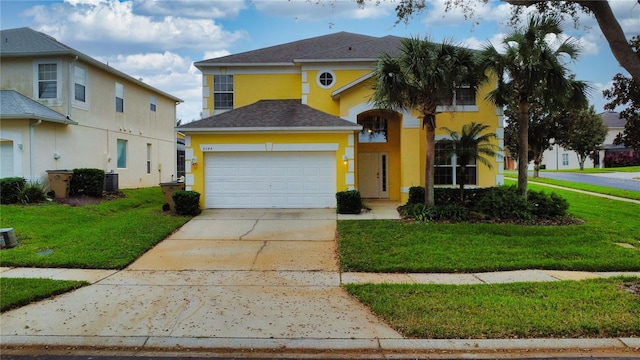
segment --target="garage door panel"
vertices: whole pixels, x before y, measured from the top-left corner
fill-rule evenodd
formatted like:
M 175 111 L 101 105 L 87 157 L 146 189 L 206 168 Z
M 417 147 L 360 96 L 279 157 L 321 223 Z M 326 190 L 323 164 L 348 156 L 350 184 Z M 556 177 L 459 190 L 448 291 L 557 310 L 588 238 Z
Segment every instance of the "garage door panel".
M 209 208 L 314 208 L 335 207 L 336 177 L 335 152 L 243 152 L 241 153 L 209 153 L 205 155 L 205 206 Z

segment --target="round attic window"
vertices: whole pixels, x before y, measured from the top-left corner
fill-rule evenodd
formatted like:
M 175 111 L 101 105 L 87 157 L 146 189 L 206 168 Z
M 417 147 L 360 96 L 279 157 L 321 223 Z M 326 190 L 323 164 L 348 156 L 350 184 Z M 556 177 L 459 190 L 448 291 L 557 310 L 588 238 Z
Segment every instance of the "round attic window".
M 318 74 L 317 78 L 317 82 L 320 87 L 324 89 L 327 89 L 332 87 L 335 83 L 335 74 L 331 71 L 320 71 Z

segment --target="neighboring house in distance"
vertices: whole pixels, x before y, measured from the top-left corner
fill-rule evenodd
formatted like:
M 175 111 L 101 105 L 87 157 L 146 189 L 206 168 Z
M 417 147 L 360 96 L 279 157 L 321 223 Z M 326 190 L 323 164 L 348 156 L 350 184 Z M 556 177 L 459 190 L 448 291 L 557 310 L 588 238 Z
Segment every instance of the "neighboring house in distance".
M 26 28 L 0 30 L 1 93 L 2 106 L 1 111 L 0 147 L 1 155 L 0 177 L 22 177 L 32 180 L 45 179 L 47 170 L 83 168 L 96 168 L 118 174 L 119 188 L 136 188 L 153 186 L 176 179 L 176 136 L 175 132 L 176 106 L 182 100 L 142 82 L 59 42 L 48 35 Z
M 177 130 L 185 135 L 186 181 L 187 188 L 201 193 L 201 205 L 206 208 L 320 208 L 336 206 L 335 192 L 357 188 L 363 197 L 406 202 L 410 186 L 424 186 L 425 133 L 417 112 L 398 113 L 379 109 L 371 103 L 373 69 L 381 53 L 398 54 L 402 38 L 393 36 L 377 37 L 340 32 L 194 63 L 203 75 L 203 113 L 207 118 L 180 126 Z M 455 107 L 446 109 L 437 116 L 438 140 L 446 138 L 448 133 L 438 128 L 445 126 L 459 131 L 465 123 L 473 121 L 487 124 L 499 135 L 496 144 L 503 148 L 502 117 L 493 105 L 483 100 L 492 85 L 487 85 L 476 94 L 462 87 L 457 95 Z M 491 169 L 482 165 L 468 167 L 471 186 L 492 186 L 503 182 L 503 159 L 497 156 Z M 437 145 L 436 186 L 456 186 L 456 158 L 443 158 L 441 146 Z
M 618 134 L 623 132 L 626 120 L 621 118 L 617 112 L 608 111 L 600 114 L 604 123 L 609 129 L 604 142 L 602 150 L 599 153 L 599 160 L 594 166 L 594 161 L 589 157 L 585 160 L 584 168 L 604 167 L 604 159 L 606 155 L 622 152 L 629 152 L 632 150 L 620 145 L 613 145 L 614 140 Z M 557 145 L 553 145 L 552 149 L 544 151 L 542 164 L 549 170 L 578 169 L 579 167 L 578 156 L 573 150 L 569 150 Z

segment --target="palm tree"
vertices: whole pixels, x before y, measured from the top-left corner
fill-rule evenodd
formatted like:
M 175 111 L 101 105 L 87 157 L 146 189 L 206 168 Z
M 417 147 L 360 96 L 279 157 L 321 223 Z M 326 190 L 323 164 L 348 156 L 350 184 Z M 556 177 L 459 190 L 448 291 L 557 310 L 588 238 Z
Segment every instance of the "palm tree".
M 425 197 L 425 204 L 434 205 L 434 173 L 436 117 L 438 105 L 451 105 L 457 87 L 464 86 L 475 90 L 487 79 L 480 65 L 478 55 L 471 50 L 446 42 L 439 44 L 417 38 L 402 39 L 399 57 L 393 57 L 385 53 L 381 55 L 374 71 L 375 84 L 373 90 L 373 101 L 378 107 L 392 110 L 419 111 L 426 134 Z
M 444 156 L 448 158 L 454 155 L 456 156 L 457 170 L 458 172 L 457 177 L 460 187 L 460 196 L 462 203 L 464 200 L 464 186 L 467 181 L 467 176 L 466 169 L 472 162 L 485 164 L 491 170 L 492 164 L 490 159 L 498 154 L 498 147 L 490 141 L 496 138 L 496 133 L 482 133 L 490 127 L 489 125 L 472 122 L 464 125 L 460 134 L 457 132 L 446 127 L 441 128 L 449 133 L 451 139 L 446 139 L 441 141 L 444 145 Z
M 502 41 L 506 49 L 506 53 L 499 53 L 492 44 L 486 45 L 482 52 L 484 67 L 498 75 L 498 87 L 486 97 L 498 106 L 504 106 L 514 99 L 518 105 L 518 136 L 520 144 L 518 157 L 518 190 L 521 195 L 526 197 L 527 187 L 529 105 L 537 89 L 543 89 L 542 94 L 544 103 L 548 106 L 561 103 L 556 99 L 564 99 L 567 95 L 571 104 L 586 104 L 587 100 L 585 94 L 587 87 L 584 82 L 576 81 L 570 76 L 567 66 L 561 60 L 565 56 L 574 61 L 580 52 L 576 41 L 572 39 L 566 39 L 555 49 L 547 42 L 546 37 L 551 34 L 557 36 L 562 33 L 560 20 L 555 17 L 531 16 L 526 28 L 516 30 Z

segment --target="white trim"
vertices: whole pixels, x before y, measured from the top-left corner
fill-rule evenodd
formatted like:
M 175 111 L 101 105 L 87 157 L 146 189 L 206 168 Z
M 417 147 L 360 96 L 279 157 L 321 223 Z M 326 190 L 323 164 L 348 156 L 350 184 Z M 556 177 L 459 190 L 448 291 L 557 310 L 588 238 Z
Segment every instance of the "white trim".
M 438 105 L 436 111 L 440 113 L 443 112 L 478 112 L 479 110 L 477 105 L 458 105 L 444 106 Z
M 201 68 L 196 65 L 196 67 L 204 74 L 209 75 L 213 74 L 217 75 L 224 74 L 232 75 L 241 74 L 253 75 L 258 74 L 296 74 L 300 73 L 300 68 L 293 63 L 264 63 L 264 66 L 258 66 L 254 63 L 248 63 L 246 64 L 217 64 L 212 67 Z
M 80 65 L 77 63 L 73 63 L 73 74 L 70 76 L 73 80 L 70 86 L 70 96 L 72 103 L 73 107 L 85 110 L 89 110 L 89 97 L 90 93 L 89 78 L 89 72 L 86 66 Z M 75 75 L 76 68 L 84 70 L 85 77 L 84 79 L 85 83 L 83 84 L 85 88 L 85 101 L 80 101 L 75 99 L 75 86 L 76 82 Z
M 331 63 L 332 68 L 336 70 L 360 70 L 365 69 L 370 70 L 373 64 L 377 63 L 377 59 L 371 59 L 363 58 L 361 59 L 294 59 L 294 61 L 297 65 L 301 66 L 303 70 L 320 70 L 326 67 L 325 63 Z
M 339 143 L 310 143 L 288 144 L 260 143 L 262 144 L 201 144 L 199 149 L 203 152 L 282 152 L 303 151 L 307 152 L 316 151 L 322 152 L 331 151 L 337 151 L 339 147 Z
M 499 185 L 504 185 L 504 175 L 496 175 L 496 185 L 501 186 Z
M 401 193 L 407 193 L 408 195 L 410 187 L 401 187 Z
M 302 86 L 302 94 L 305 95 L 310 93 L 310 84 L 306 83 L 303 83 Z
M 332 98 L 335 99 L 339 99 L 342 92 L 343 92 L 373 77 L 374 74 L 375 73 L 371 72 L 337 89 L 331 93 Z

